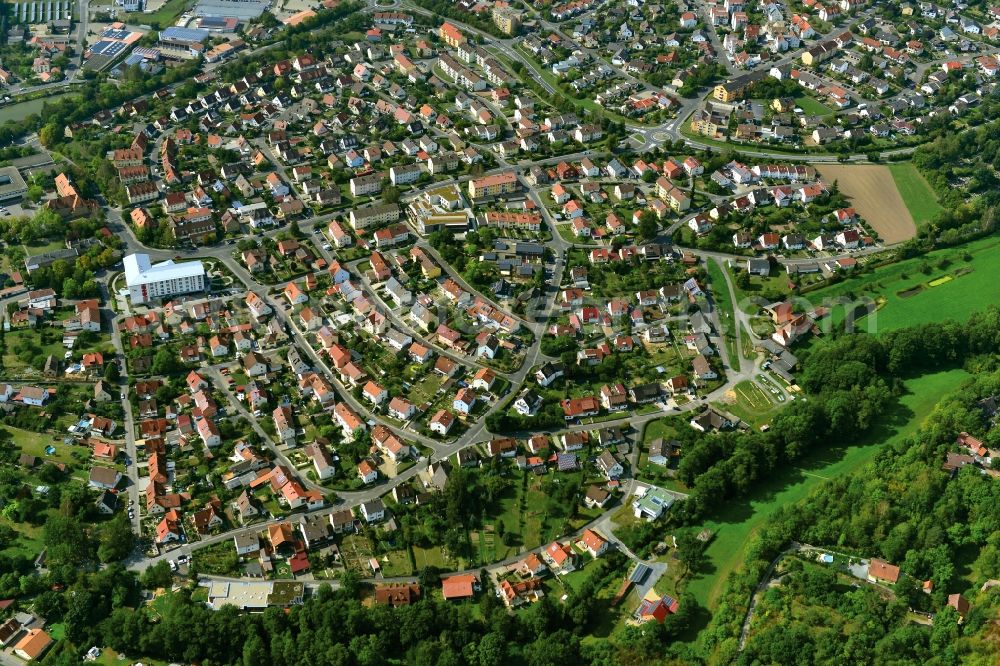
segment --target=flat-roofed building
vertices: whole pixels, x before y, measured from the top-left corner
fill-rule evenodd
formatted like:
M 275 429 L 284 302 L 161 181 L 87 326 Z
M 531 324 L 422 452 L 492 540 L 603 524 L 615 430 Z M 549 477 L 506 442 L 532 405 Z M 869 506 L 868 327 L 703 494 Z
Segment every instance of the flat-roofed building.
M 227 605 L 231 605 L 241 610 L 262 611 L 271 606 L 281 607 L 303 603 L 304 583 L 283 581 L 254 581 L 246 582 L 224 581 L 215 581 L 210 584 L 207 604 L 216 611 Z
M 131 254 L 124 257 L 125 278 L 132 304 L 148 302 L 153 299 L 166 298 L 177 295 L 202 291 L 206 289 L 206 275 L 204 266 L 201 261 L 196 261 L 177 263 L 169 260 L 152 265 L 148 254 Z
M 0 201 L 17 198 L 24 196 L 27 190 L 27 186 L 23 178 L 15 167 L 4 167 L 0 169 Z

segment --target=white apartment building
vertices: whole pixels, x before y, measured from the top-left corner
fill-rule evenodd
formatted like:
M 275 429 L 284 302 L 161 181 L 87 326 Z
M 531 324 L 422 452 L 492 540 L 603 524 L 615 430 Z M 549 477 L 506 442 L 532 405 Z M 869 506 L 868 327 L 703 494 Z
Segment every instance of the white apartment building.
M 206 290 L 206 276 L 204 267 L 201 261 L 174 263 L 171 259 L 152 265 L 148 254 L 132 254 L 125 257 L 123 261 L 129 296 L 133 304 L 144 303 L 152 300 Z

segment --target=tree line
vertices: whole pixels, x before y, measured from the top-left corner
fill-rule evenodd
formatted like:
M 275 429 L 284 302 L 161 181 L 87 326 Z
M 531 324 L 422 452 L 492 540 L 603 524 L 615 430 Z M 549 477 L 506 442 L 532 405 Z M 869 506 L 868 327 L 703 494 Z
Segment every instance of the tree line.
M 216 612 L 194 598 L 195 585 L 170 593 L 155 611 L 141 603 L 141 588 L 170 584 L 170 576 L 163 566 L 154 567 L 140 579 L 117 563 L 102 570 L 78 574 L 63 592 L 41 591 L 35 599 L 36 610 L 64 625 L 67 636 L 43 660 L 48 665 L 77 664 L 89 645 L 107 646 L 132 658 L 143 657 L 186 663 L 289 666 L 303 664 L 375 666 L 404 663 L 416 666 L 465 665 L 498 666 L 515 662 L 535 666 L 610 666 L 623 663 L 648 663 L 661 660 L 670 645 L 689 625 L 696 604 L 683 599 L 679 611 L 664 622 L 626 628 L 620 641 L 583 642 L 583 637 L 594 631 L 607 602 L 597 598 L 598 591 L 618 581 L 625 556 L 613 553 L 588 567 L 588 578 L 576 589 L 567 587 L 564 602 L 548 595 L 520 612 L 511 614 L 491 591 L 484 591 L 475 602 L 450 603 L 428 593 L 439 586 L 434 572 L 422 577 L 423 597 L 412 605 L 396 608 L 361 603 L 371 592 L 351 574 L 345 574 L 337 591 L 325 585 L 301 606 L 270 608 L 259 614 L 245 614 L 230 605 Z
M 768 431 L 728 432 L 699 437 L 685 448 L 678 470 L 679 478 L 691 487 L 691 497 L 680 506 L 684 520 L 695 521 L 709 514 L 725 499 L 744 495 L 770 475 L 810 453 L 858 440 L 894 403 L 903 390 L 902 379 L 941 369 L 957 367 L 981 354 L 993 354 L 1000 346 L 1000 309 L 992 305 L 963 323 L 951 321 L 927 323 L 874 336 L 866 333 L 842 334 L 804 354 L 799 382 L 809 399 L 795 401 L 775 416 Z
M 725 592 L 707 632 L 702 637 L 702 647 L 718 663 L 784 663 L 791 638 L 803 658 L 794 663 L 995 664 L 995 652 L 982 638 L 999 604 L 995 595 L 979 590 L 982 581 L 1000 576 L 1000 517 L 994 509 L 1000 501 L 1000 482 L 969 465 L 953 476 L 941 469 L 947 452 L 956 450 L 955 435 L 964 430 L 987 439 L 996 432 L 977 403 L 1000 392 L 1000 363 L 992 353 L 969 361 L 972 377 L 957 393 L 943 398 L 915 435 L 885 447 L 858 473 L 829 480 L 796 505 L 781 508 L 762 531 L 748 542 L 742 570 L 730 575 Z M 798 626 L 781 625 L 783 632 L 767 627 L 758 632 L 753 628 L 745 653 L 737 655 L 737 643 L 749 599 L 774 557 L 792 540 L 835 549 L 862 557 L 881 557 L 901 567 L 903 576 L 894 588 L 896 601 L 884 602 L 881 595 L 843 591 L 827 574 L 793 575 L 790 593 L 801 597 Z M 866 618 L 847 635 L 811 627 L 804 630 L 821 607 L 833 607 L 840 616 Z M 951 593 L 962 593 L 973 606 L 961 626 L 945 601 Z M 936 614 L 932 628 L 915 626 L 899 618 L 907 608 Z M 928 594 L 921 591 L 922 581 L 931 580 L 934 590 Z M 838 622 L 824 624 L 828 628 L 838 626 Z

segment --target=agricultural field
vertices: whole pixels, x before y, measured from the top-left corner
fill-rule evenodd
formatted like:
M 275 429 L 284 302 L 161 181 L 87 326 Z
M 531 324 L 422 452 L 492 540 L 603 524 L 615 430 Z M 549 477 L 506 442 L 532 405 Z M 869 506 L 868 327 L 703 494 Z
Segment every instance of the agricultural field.
M 855 325 L 873 332 L 897 329 L 925 322 L 949 319 L 963 320 L 986 305 L 982 295 L 994 292 L 997 279 L 1000 274 L 1000 240 L 990 238 L 971 243 L 960 249 L 938 250 L 921 257 L 907 260 L 877 268 L 873 272 L 807 294 L 807 299 L 816 304 L 846 296 L 859 302 L 866 298 L 875 301 L 877 310 Z M 846 315 L 846 308 L 833 308 L 833 322 L 838 325 Z
M 886 244 L 900 243 L 914 237 L 916 233 L 916 225 L 912 214 L 896 185 L 896 181 L 888 166 L 880 165 L 824 165 L 817 169 L 825 182 L 831 184 L 837 180 L 840 191 L 850 198 L 853 206 Z
M 969 375 L 963 370 L 958 369 L 929 374 L 904 382 L 906 392 L 896 405 L 872 431 L 857 445 L 846 447 L 835 446 L 815 453 L 761 485 L 747 500 L 730 504 L 721 511 L 718 518 L 703 525 L 716 534 L 706 551 L 710 573 L 695 576 L 686 589 L 693 594 L 701 605 L 713 610 L 729 574 L 744 561 L 743 550 L 751 534 L 763 527 L 778 508 L 790 505 L 802 499 L 825 480 L 853 472 L 867 463 L 883 445 L 900 440 L 914 433 L 941 397 L 956 389 Z
M 897 189 L 910 212 L 914 222 L 918 228 L 930 222 L 942 209 L 933 190 L 918 169 L 911 162 L 903 162 L 888 165 Z

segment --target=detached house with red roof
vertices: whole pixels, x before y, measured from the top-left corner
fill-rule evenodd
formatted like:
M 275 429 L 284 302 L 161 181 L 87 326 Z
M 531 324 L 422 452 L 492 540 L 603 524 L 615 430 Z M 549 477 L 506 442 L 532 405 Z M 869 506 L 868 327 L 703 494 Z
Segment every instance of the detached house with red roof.
M 442 594 L 445 600 L 466 599 L 474 597 L 475 593 L 481 591 L 481 586 L 478 577 L 472 574 L 462 574 L 448 577 L 442 580 Z
M 595 559 L 601 556 L 608 550 L 609 544 L 604 538 L 592 530 L 586 529 L 581 537 L 580 543 L 587 552 Z
M 600 404 L 596 398 L 592 396 L 572 399 L 566 399 L 562 401 L 561 406 L 564 412 L 564 415 L 567 420 L 597 415 L 600 411 Z
M 556 540 L 546 547 L 542 554 L 544 559 L 555 574 L 563 574 L 571 572 L 575 570 L 576 556 L 570 544 L 561 544 Z

